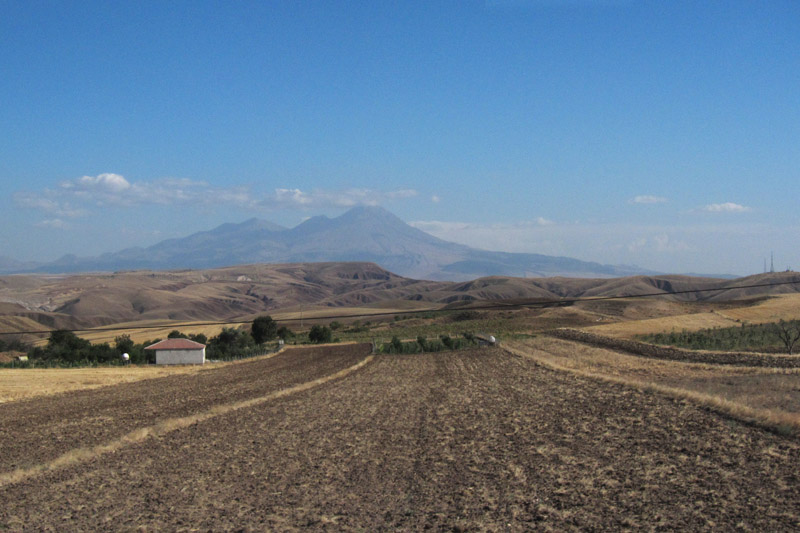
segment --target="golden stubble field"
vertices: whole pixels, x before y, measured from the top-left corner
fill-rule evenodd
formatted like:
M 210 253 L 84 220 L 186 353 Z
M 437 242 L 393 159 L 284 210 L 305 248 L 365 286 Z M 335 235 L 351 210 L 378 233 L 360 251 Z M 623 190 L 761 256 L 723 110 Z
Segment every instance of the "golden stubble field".
M 175 366 L 135 365 L 120 367 L 69 368 L 27 369 L 0 369 L 0 403 L 26 399 L 38 396 L 49 395 L 78 390 L 91 389 L 124 383 L 128 383 L 174 375 L 198 372 L 209 369 L 215 365 L 208 364 L 203 366 Z

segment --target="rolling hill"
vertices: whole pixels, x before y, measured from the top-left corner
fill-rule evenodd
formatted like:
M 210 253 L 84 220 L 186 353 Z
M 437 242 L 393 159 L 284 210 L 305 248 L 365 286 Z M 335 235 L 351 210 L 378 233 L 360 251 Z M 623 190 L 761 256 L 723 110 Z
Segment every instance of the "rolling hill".
M 396 275 L 372 263 L 330 263 L 261 264 L 199 270 L 150 271 L 65 275 L 20 275 L 0 276 L 0 331 L 9 332 L 59 327 L 80 328 L 112 324 L 154 321 L 212 321 L 236 319 L 251 319 L 259 314 L 302 309 L 373 307 L 400 310 L 449 307 L 467 307 L 495 299 L 525 304 L 571 298 L 665 294 L 659 301 L 663 304 L 697 301 L 713 302 L 745 299 L 768 294 L 780 294 L 800 291 L 800 273 L 767 274 L 732 280 L 678 276 L 636 276 L 609 279 L 485 277 L 467 282 L 422 281 Z M 615 301 L 585 302 L 584 307 L 613 314 Z M 788 282 L 796 284 L 746 289 L 737 286 Z M 721 288 L 718 292 L 694 292 L 706 288 Z M 676 291 L 690 291 L 680 295 L 666 295 Z

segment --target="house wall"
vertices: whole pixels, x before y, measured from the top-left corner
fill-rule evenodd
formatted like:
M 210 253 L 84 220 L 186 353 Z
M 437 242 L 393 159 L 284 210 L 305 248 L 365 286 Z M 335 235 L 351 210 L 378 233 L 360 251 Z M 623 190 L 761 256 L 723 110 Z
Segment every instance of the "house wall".
M 156 364 L 204 364 L 205 360 L 205 348 L 194 350 L 156 350 Z

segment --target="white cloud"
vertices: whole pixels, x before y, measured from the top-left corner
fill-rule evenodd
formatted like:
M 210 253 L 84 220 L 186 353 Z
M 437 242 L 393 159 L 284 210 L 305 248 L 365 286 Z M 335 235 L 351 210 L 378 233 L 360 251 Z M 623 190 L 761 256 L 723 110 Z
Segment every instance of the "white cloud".
M 40 228 L 61 229 L 65 229 L 69 227 L 67 223 L 60 219 L 47 219 L 39 222 L 34 225 Z
M 35 193 L 25 192 L 20 192 L 14 194 L 14 199 L 17 205 L 21 207 L 43 211 L 48 214 L 60 217 L 75 218 L 85 216 L 87 213 L 86 209 L 73 207 L 71 204 L 48 197 L 49 195 L 45 193 L 44 195 Z
M 299 189 L 277 188 L 272 197 L 260 202 L 265 207 L 274 209 L 285 208 L 346 208 L 361 205 L 375 206 L 393 200 L 415 197 L 419 193 L 412 189 L 403 189 L 392 191 L 380 191 L 372 189 L 356 188 L 339 191 L 330 191 L 318 189 L 306 192 Z
M 121 175 L 110 173 L 104 173 L 97 176 L 86 176 L 61 182 L 57 188 L 34 192 L 24 191 L 16 193 L 14 197 L 18 206 L 34 209 L 62 217 L 78 217 L 88 215 L 92 208 L 109 206 L 122 207 L 140 206 L 149 204 L 166 205 L 198 205 L 211 206 L 224 205 L 255 209 L 257 202 L 246 187 L 214 188 L 205 183 L 184 178 L 170 178 L 151 181 L 131 182 Z
M 118 194 L 131 188 L 131 184 L 121 175 L 110 173 L 104 173 L 95 177 L 89 176 L 84 176 L 75 180 L 62 182 L 61 188 L 69 189 L 80 192 L 99 192 L 111 194 Z
M 752 210 L 750 207 L 745 206 L 731 202 L 724 203 L 712 204 L 707 205 L 702 208 L 703 211 L 715 213 L 737 213 L 748 212 Z
M 15 201 L 19 206 L 38 210 L 61 217 L 87 216 L 92 208 L 112 206 L 117 207 L 131 207 L 152 204 L 164 206 L 190 205 L 207 207 L 228 206 L 251 210 L 266 210 L 308 208 L 346 208 L 358 205 L 379 205 L 391 201 L 415 197 L 419 193 L 412 189 L 399 189 L 391 191 L 382 191 L 364 188 L 355 188 L 338 191 L 315 189 L 309 192 L 294 188 L 277 188 L 272 195 L 255 197 L 249 188 L 240 186 L 228 187 L 213 187 L 206 183 L 185 178 L 170 178 L 151 181 L 130 181 L 121 175 L 112 173 L 103 173 L 96 176 L 85 176 L 61 182 L 57 188 L 34 192 L 19 192 L 15 194 Z
M 440 198 L 438 195 L 432 195 L 431 197 L 431 201 L 434 203 L 439 203 L 441 199 Z
M 668 200 L 664 197 L 649 195 L 639 195 L 631 199 L 629 203 L 638 204 L 649 204 L 666 203 Z

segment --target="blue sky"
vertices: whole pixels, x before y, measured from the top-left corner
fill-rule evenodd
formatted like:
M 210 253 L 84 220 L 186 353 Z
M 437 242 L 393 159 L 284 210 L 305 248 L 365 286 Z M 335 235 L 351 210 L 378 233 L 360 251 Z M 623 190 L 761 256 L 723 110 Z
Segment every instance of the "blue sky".
M 68 252 L 84 256 L 149 244 L 257 216 L 290 227 L 316 214 L 336 215 L 355 204 L 380 205 L 433 235 L 486 249 L 535 252 L 672 272 L 751 273 L 762 271 L 764 257 L 774 250 L 777 268 L 800 267 L 800 6 L 799 2 L 566 0 L 491 0 L 484 2 L 4 2 L 0 28 L 0 200 L 0 255 L 26 260 L 52 260 Z

